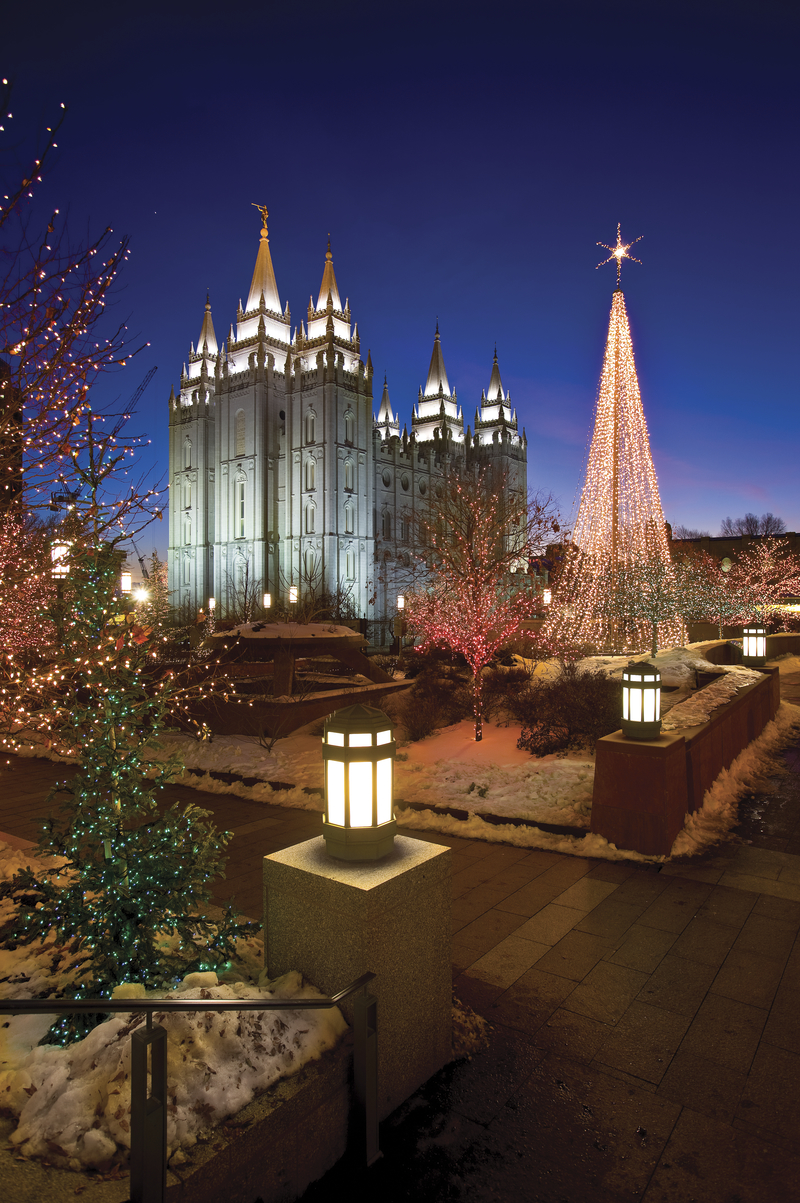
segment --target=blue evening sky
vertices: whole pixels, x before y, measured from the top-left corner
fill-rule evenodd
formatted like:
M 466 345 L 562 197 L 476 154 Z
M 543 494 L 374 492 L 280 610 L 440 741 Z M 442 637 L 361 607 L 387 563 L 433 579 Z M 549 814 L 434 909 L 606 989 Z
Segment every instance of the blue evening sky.
M 426 375 L 437 316 L 447 369 L 469 423 L 489 378 L 495 341 L 503 379 L 529 438 L 529 484 L 555 493 L 568 513 L 581 483 L 614 281 L 612 266 L 594 270 L 621 221 L 624 240 L 644 235 L 622 276 L 652 447 L 666 519 L 717 533 L 722 516 L 772 510 L 800 531 L 798 476 L 798 36 L 800 9 L 790 2 L 721 0 L 565 0 L 482 3 L 270 3 L 54 4 L 49 0 L 5 14 L 0 70 L 15 80 L 14 113 L 3 169 L 31 158 L 35 132 L 51 122 L 62 99 L 70 107 L 56 159 L 34 204 L 68 209 L 74 235 L 109 224 L 132 237 L 132 259 L 121 277 L 115 312 L 149 348 L 98 390 L 98 401 L 127 400 L 151 365 L 159 365 L 133 426 L 151 436 L 154 469 L 166 472 L 167 396 L 199 331 L 208 288 L 218 337 L 224 336 L 249 285 L 260 229 L 254 201 L 270 206 L 270 242 L 279 290 L 297 323 L 319 287 L 329 230 L 337 276 L 374 363 L 376 410 L 384 372 L 403 425 Z M 166 549 L 166 522 L 150 541 Z

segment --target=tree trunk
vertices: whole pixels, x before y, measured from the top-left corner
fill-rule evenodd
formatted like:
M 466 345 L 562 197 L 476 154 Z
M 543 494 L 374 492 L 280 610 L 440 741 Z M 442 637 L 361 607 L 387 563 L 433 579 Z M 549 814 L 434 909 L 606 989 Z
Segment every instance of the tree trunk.
M 482 697 L 482 670 L 480 669 L 474 674 L 473 681 L 474 715 L 474 737 L 476 742 L 482 741 L 482 723 L 483 717 L 482 710 L 483 706 Z
M 652 622 L 652 636 L 651 655 L 655 657 L 658 650 L 658 639 L 657 622 Z

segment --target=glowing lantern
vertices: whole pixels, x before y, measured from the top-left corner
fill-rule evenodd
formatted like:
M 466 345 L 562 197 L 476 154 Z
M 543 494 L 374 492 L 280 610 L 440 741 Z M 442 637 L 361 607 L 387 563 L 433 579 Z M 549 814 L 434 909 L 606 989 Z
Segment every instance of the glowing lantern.
M 51 546 L 51 575 L 58 580 L 62 579 L 68 575 L 69 567 L 67 560 L 70 547 L 70 543 L 56 543 Z
M 271 593 L 265 592 L 263 596 L 263 608 L 268 610 L 271 606 Z
M 743 627 L 743 661 L 745 665 L 752 667 L 764 666 L 766 658 L 766 628 L 760 623 L 755 622 Z
M 622 673 L 623 701 L 622 732 L 629 738 L 646 740 L 658 738 L 661 726 L 660 705 L 661 674 L 657 668 L 646 662 L 630 661 Z
M 124 595 L 129 595 L 132 590 L 132 574 L 127 571 L 121 573 L 120 582 L 120 592 Z
M 405 600 L 404 595 L 397 595 L 397 610 L 403 610 L 405 605 Z
M 552 592 L 550 588 L 544 588 L 543 593 L 543 605 L 550 605 L 552 600 Z
M 216 602 L 214 597 L 209 597 L 208 602 L 208 608 L 210 612 L 214 611 Z
M 294 585 L 290 585 L 289 590 L 289 603 L 292 604 L 296 603 L 298 599 L 298 588 Z
M 365 861 L 380 859 L 391 852 L 396 831 L 396 821 L 393 814 L 393 765 L 396 747 L 393 735 L 394 723 L 379 709 L 358 704 L 340 710 L 329 716 L 324 725 L 323 752 L 325 787 L 325 806 L 323 832 L 328 852 L 339 859 Z

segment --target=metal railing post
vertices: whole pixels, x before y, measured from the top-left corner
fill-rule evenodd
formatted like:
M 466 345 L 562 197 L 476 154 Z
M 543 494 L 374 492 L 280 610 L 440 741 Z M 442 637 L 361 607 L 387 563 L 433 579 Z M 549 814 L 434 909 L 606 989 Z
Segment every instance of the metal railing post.
M 369 993 L 357 997 L 354 1006 L 354 1090 L 357 1108 L 362 1113 L 366 1163 L 368 1167 L 380 1158 L 377 1088 L 378 1076 L 378 1065 L 377 998 Z
M 147 1026 L 134 1030 L 131 1035 L 131 1124 L 130 1203 L 164 1203 L 166 1187 L 167 1047 L 167 1031 L 162 1025 L 151 1026 L 152 1011 L 147 1012 Z M 148 1084 L 148 1051 L 150 1055 L 150 1068 Z

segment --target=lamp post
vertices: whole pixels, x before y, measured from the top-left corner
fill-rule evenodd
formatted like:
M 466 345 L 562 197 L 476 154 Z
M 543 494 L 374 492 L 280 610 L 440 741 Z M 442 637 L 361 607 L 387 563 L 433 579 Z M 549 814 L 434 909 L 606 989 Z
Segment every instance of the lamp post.
M 358 704 L 337 711 L 328 717 L 324 725 L 323 750 L 325 790 L 325 811 L 323 821 L 323 834 L 329 854 L 339 859 L 355 861 L 375 861 L 392 852 L 397 823 L 393 814 L 393 765 L 396 747 L 393 735 L 394 723 L 379 709 Z
M 766 660 L 766 627 L 758 621 L 743 627 L 743 661 L 746 666 L 753 667 L 760 667 L 764 665 Z
M 263 594 L 263 608 L 266 612 L 270 609 L 272 604 L 271 595 L 268 591 Z
M 622 673 L 623 699 L 622 732 L 625 736 L 633 739 L 648 740 L 658 738 L 661 729 L 660 702 L 661 675 L 658 669 L 647 662 L 630 661 Z
M 59 642 L 63 642 L 63 631 L 64 609 L 63 600 L 64 580 L 67 576 L 69 571 L 68 557 L 71 544 L 67 542 L 58 542 L 51 545 L 51 574 L 56 584 L 56 598 L 55 617 L 56 631 Z

